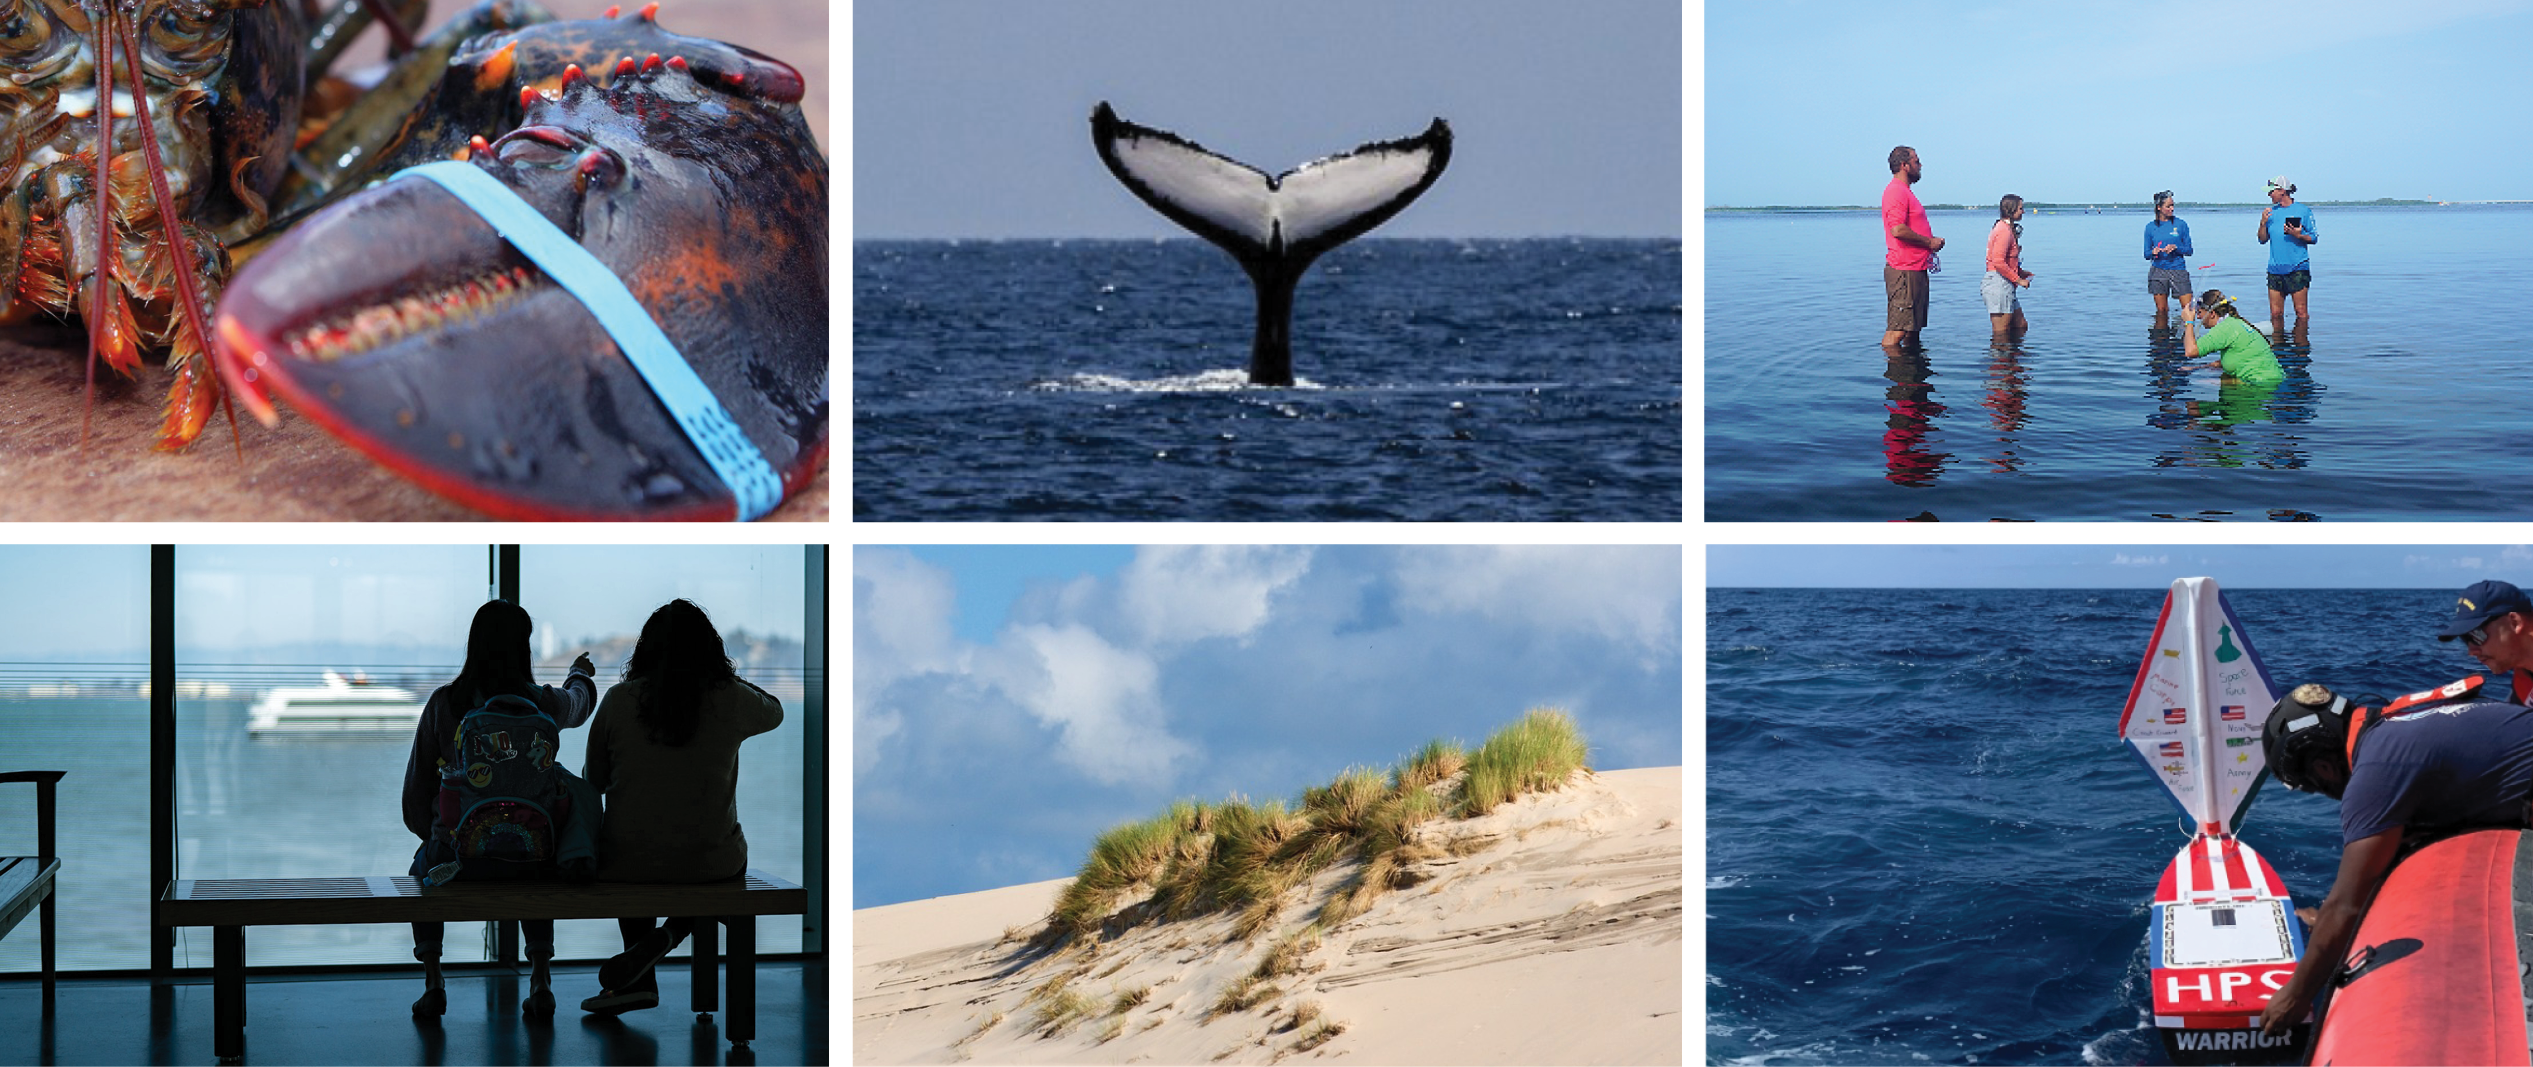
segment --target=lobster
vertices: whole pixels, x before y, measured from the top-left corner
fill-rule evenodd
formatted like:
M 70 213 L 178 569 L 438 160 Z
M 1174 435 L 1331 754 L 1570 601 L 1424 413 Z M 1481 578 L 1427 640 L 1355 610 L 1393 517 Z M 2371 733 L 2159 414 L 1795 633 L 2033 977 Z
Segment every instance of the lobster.
M 95 362 L 130 376 L 143 348 L 166 348 L 172 379 L 157 447 L 183 449 L 225 399 L 270 425 L 272 390 L 375 459 L 458 501 L 510 517 L 701 517 L 730 493 L 607 362 L 613 347 L 565 309 L 540 311 L 530 328 L 488 332 L 439 314 L 429 326 L 470 360 L 470 374 L 417 383 L 401 357 L 329 348 L 316 360 L 255 331 L 335 303 L 378 303 L 380 293 L 288 282 L 270 299 L 221 299 L 254 274 L 231 275 L 232 253 L 278 278 L 341 277 L 343 262 L 380 267 L 376 229 L 336 226 L 332 219 L 388 220 L 419 203 L 430 217 L 392 244 L 426 263 L 440 244 L 467 245 L 476 235 L 396 183 L 326 206 L 411 163 L 455 158 L 491 165 L 585 125 L 596 152 L 633 172 L 606 208 L 646 251 L 609 260 L 680 345 L 789 492 L 807 480 L 825 449 L 825 166 L 800 118 L 801 77 L 789 66 L 737 47 L 658 29 L 657 5 L 584 23 L 556 23 L 524 0 L 489 0 L 416 48 L 379 88 L 290 149 L 306 87 L 299 73 L 329 65 L 354 18 L 338 17 L 312 34 L 288 0 L 0 0 L 0 151 L 10 183 L 0 210 L 0 325 L 47 313 L 88 326 L 92 396 Z M 448 428 L 444 415 L 470 410 L 498 419 L 562 424 L 560 431 L 482 434 L 455 476 L 406 430 L 459 441 L 480 427 Z M 677 286 L 714 268 L 777 271 L 766 293 L 691 292 Z M 531 387 L 543 373 L 534 355 L 577 350 L 586 375 L 569 398 Z M 758 224 L 726 261 L 679 227 L 731 218 Z M 586 413 L 559 420 L 469 402 L 466 394 L 584 403 Z M 560 104 L 603 79 L 613 82 L 598 100 L 521 127 L 539 103 Z M 528 289 L 537 272 L 513 262 L 489 283 Z M 358 206 L 384 194 L 403 207 Z

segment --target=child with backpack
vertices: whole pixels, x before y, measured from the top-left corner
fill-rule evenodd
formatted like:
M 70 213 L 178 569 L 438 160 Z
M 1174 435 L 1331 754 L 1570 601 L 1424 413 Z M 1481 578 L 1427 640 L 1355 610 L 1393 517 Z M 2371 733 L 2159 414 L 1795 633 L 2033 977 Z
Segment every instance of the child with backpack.
M 435 886 L 449 880 L 553 875 L 560 835 L 570 815 L 569 774 L 556 759 L 560 730 L 582 725 L 596 706 L 594 666 L 585 653 L 576 658 L 563 688 L 536 684 L 529 654 L 530 616 L 516 604 L 495 600 L 481 606 L 472 620 L 464 665 L 455 680 L 431 693 L 418 724 L 403 783 L 402 812 L 407 829 L 423 839 L 409 873 Z M 549 981 L 555 930 L 551 919 L 520 921 L 532 969 L 531 991 L 521 1010 L 529 1018 L 549 1018 L 556 1008 Z M 426 993 L 412 1005 L 416 1018 L 444 1015 L 447 999 L 440 963 L 444 937 L 443 923 L 414 923 L 415 955 L 425 966 Z

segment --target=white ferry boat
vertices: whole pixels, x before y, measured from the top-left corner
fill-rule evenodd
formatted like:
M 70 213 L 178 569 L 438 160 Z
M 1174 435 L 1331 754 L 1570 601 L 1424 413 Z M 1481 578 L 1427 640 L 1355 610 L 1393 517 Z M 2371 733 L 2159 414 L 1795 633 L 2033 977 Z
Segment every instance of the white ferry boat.
M 325 671 L 321 687 L 276 688 L 267 692 L 250 710 L 249 727 L 251 735 L 396 735 L 412 733 L 423 709 L 423 700 L 409 689 L 371 684 L 365 679 L 347 679 L 335 671 Z

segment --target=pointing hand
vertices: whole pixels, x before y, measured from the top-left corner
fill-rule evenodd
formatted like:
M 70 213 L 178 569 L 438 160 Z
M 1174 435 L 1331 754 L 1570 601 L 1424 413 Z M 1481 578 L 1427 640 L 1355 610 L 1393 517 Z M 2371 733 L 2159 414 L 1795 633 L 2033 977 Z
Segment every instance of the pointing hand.
M 594 664 L 586 652 L 581 652 L 572 663 L 572 670 L 594 676 Z

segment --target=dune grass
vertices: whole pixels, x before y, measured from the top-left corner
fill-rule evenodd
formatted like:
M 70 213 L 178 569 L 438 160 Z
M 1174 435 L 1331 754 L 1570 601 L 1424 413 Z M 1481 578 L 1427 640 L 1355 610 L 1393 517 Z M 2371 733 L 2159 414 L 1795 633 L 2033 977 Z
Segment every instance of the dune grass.
M 1038 1010 L 1038 1026 L 1043 1036 L 1058 1036 L 1073 1026 L 1098 1014 L 1098 1004 L 1094 999 L 1078 991 L 1069 989 L 1053 994 Z
M 1420 826 L 1447 815 L 1473 818 L 1522 793 L 1558 789 L 1574 769 L 1587 766 L 1588 748 L 1570 716 L 1542 707 L 1496 733 L 1473 753 L 1454 741 L 1432 740 L 1388 770 L 1350 766 L 1325 785 L 1306 788 L 1295 804 L 1235 796 L 1215 804 L 1183 800 L 1153 818 L 1119 825 L 1097 837 L 1075 880 L 1066 886 L 1039 937 L 1044 940 L 1092 944 L 1112 926 L 1230 912 L 1234 936 L 1245 941 L 1274 928 L 1294 890 L 1324 871 L 1352 859 L 1359 867 L 1322 906 L 1312 925 L 1327 930 L 1361 913 L 1375 898 L 1397 885 L 1402 864 Z
M 1529 711 L 1520 721 L 1494 734 L 1469 758 L 1457 813 L 1466 818 L 1484 815 L 1502 803 L 1524 793 L 1552 791 L 1561 787 L 1571 772 L 1588 767 L 1588 747 L 1571 717 L 1559 710 L 1542 708 Z
M 1343 1022 L 1325 1021 L 1315 1028 L 1292 1047 L 1293 1052 L 1306 1052 L 1318 1047 L 1340 1035 L 1345 1031 L 1346 1026 Z

